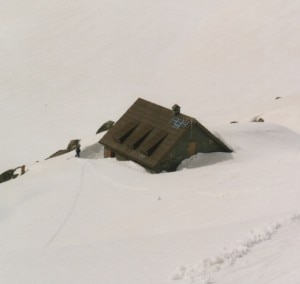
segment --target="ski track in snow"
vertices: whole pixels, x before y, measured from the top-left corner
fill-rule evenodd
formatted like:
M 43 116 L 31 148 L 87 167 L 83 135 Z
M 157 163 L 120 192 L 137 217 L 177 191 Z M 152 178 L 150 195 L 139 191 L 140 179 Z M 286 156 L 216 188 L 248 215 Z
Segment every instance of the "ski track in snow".
M 252 229 L 248 235 L 244 240 L 236 242 L 236 244 L 230 247 L 226 247 L 216 256 L 205 259 L 200 263 L 190 267 L 182 265 L 177 268 L 177 270 L 171 278 L 173 283 L 180 282 L 198 284 L 213 284 L 217 283 L 214 278 L 214 274 L 227 267 L 232 266 L 240 259 L 248 255 L 253 249 L 256 246 L 271 239 L 282 227 L 300 221 L 300 213 L 296 213 L 291 216 L 282 220 L 279 220 L 262 228 Z
M 75 198 L 70 209 L 60 225 L 59 226 L 53 235 L 49 240 L 44 247 L 45 248 L 46 248 L 55 240 L 66 224 L 72 215 L 75 209 L 82 191 L 84 181 L 85 171 L 85 165 L 79 160 L 80 161 L 82 165 L 81 168 L 81 172 L 79 185 L 78 190 L 76 194 Z

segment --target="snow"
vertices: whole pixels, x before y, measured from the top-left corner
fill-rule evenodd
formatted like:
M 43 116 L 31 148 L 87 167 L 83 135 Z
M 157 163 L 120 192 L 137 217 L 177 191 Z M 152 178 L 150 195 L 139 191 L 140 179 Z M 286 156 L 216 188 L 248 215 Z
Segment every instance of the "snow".
M 203 260 L 201 264 L 188 269 L 184 266 L 180 266 L 177 273 L 175 273 L 172 279 L 177 280 L 186 279 L 191 282 L 196 282 L 208 284 L 211 283 L 216 283 L 216 280 L 211 276 L 216 274 L 218 278 L 222 279 L 223 282 L 225 277 L 226 280 L 226 275 L 219 276 L 224 268 L 230 271 L 234 267 L 236 263 L 240 264 L 242 259 L 246 257 L 250 253 L 259 245 L 264 242 L 270 241 L 275 234 L 284 227 L 292 227 L 295 222 L 299 222 L 299 214 L 294 214 L 291 218 L 284 221 L 279 221 L 266 226 L 261 229 L 255 229 L 251 231 L 246 239 L 242 241 L 238 241 L 236 244 L 229 248 L 225 248 L 216 256 L 209 258 Z M 277 281 L 283 281 L 280 276 L 276 275 L 277 276 L 272 275 L 272 282 Z M 239 281 L 245 284 L 248 277 L 243 276 Z M 251 281 L 246 283 L 256 283 L 258 281 L 251 278 Z M 243 263 L 241 268 L 245 268 L 245 264 Z M 228 283 L 232 283 L 232 281 L 236 281 L 236 277 L 235 280 L 231 280 Z M 295 277 L 292 281 L 296 281 Z M 291 284 L 295 282 L 287 282 Z M 294 273 L 293 268 L 291 273 Z M 298 229 L 297 227 L 292 230 Z
M 0 19 L 0 111 L 1 149 L 0 172 L 26 164 L 26 174 L 0 185 L 0 283 L 46 283 L 166 284 L 299 283 L 299 206 L 300 126 L 299 43 L 300 6 L 298 1 L 237 0 L 219 1 L 122 1 L 43 1 L 21 0 L 7 2 L 1 1 Z M 232 153 L 198 154 L 182 162 L 177 171 L 172 173 L 151 174 L 135 163 L 103 158 L 103 148 L 98 142 L 103 134 L 95 134 L 100 125 L 109 120 L 117 120 L 138 97 L 142 97 L 167 107 L 177 103 L 184 113 L 196 118 L 233 149 Z M 48 160 L 43 160 L 57 150 L 65 148 L 71 139 L 81 139 L 81 158 L 75 158 L 73 152 Z M 264 123 L 250 122 L 256 116 L 264 118 Z
M 1 139 L 0 149 L 14 149 L 14 151 L 3 151 L 0 166 L 1 171 L 17 165 L 43 159 L 58 149 L 64 148 L 71 139 L 91 137 L 106 120 L 116 120 L 139 96 L 170 108 L 175 102 L 181 106 L 183 112 L 195 117 L 210 128 L 223 122 L 229 122 L 233 120 L 246 121 L 265 112 L 278 96 L 286 98 L 298 96 L 300 85 L 297 75 L 299 71 L 299 3 L 295 0 L 282 1 L 252 0 L 243 1 L 233 0 L 224 2 L 203 0 L 175 1 L 125 1 L 90 0 L 88 6 L 84 0 L 68 1 L 51 0 L 41 3 L 31 0 L 17 0 L 9 3 L 2 0 L 0 15 L 1 32 L 0 69 L 0 91 L 1 95 L 0 112 L 0 130 L 5 139 Z M 291 118 L 284 115 L 279 108 L 282 123 Z M 40 142 L 33 145 L 32 140 Z

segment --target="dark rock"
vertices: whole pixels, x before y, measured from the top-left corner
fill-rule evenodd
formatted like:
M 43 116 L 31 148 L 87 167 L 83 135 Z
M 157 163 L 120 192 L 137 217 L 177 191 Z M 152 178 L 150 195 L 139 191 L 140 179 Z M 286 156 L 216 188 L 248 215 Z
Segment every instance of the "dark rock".
M 68 145 L 67 148 L 68 151 L 72 151 L 76 149 L 77 145 L 78 147 L 79 145 L 80 140 L 78 139 L 73 139 L 75 140 L 71 140 Z
M 229 123 L 233 124 L 238 123 L 238 121 L 232 121 Z
M 47 160 L 51 158 L 52 158 L 63 155 L 69 152 L 71 152 L 66 149 L 63 150 L 59 150 L 51 155 L 47 158 L 45 159 Z
M 46 159 L 46 160 L 52 158 L 63 155 L 76 149 L 77 146 L 80 146 L 79 141 L 80 143 L 80 139 L 73 139 L 75 140 L 71 140 L 68 145 L 66 149 L 59 150 L 51 155 L 47 158 Z
M 21 175 L 22 175 L 26 173 L 25 167 L 27 166 L 23 165 L 18 167 L 15 169 L 15 171 L 19 169 L 20 169 L 21 173 Z
M 264 122 L 264 119 L 262 118 L 263 117 L 258 116 L 254 117 L 251 121 L 252 122 Z
M 281 97 L 276 97 L 276 100 L 283 98 Z
M 21 175 L 25 174 L 25 165 L 23 165 L 19 168 L 21 168 Z
M 17 169 L 12 169 L 8 170 L 4 172 L 0 175 L 0 183 L 8 181 L 17 177 L 18 175 L 19 174 L 15 174 L 15 170 Z
M 110 120 L 106 122 L 98 129 L 99 130 L 95 133 L 98 134 L 102 132 L 106 131 L 111 128 L 114 124 L 115 122 Z

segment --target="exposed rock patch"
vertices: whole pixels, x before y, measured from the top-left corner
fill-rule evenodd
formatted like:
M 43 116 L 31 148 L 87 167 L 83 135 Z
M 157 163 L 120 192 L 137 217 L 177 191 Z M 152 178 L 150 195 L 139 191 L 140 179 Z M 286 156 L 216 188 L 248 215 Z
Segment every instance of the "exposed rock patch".
M 70 141 L 66 149 L 62 149 L 57 151 L 49 156 L 46 160 L 52 158 L 63 155 L 76 149 L 77 146 L 79 145 L 80 139 L 74 139 Z
M 47 158 L 46 159 L 46 160 L 52 158 L 63 155 L 69 152 L 71 152 L 66 149 L 63 150 L 59 150 L 54 153 Z
M 253 122 L 264 122 L 264 120 L 261 116 L 257 116 L 255 117 L 250 121 Z
M 114 124 L 115 122 L 110 120 L 106 122 L 97 130 L 96 134 L 98 134 L 102 132 L 106 131 L 111 128 Z
M 71 140 L 68 145 L 67 148 L 68 151 L 72 151 L 76 149 L 77 145 L 78 147 L 79 145 L 80 140 L 78 139 L 73 139 L 75 140 Z
M 1 174 L 0 175 L 0 183 L 2 183 L 10 180 L 13 179 L 17 178 L 19 175 L 23 175 L 25 172 L 25 165 L 18 167 L 14 169 L 10 169 L 6 171 Z

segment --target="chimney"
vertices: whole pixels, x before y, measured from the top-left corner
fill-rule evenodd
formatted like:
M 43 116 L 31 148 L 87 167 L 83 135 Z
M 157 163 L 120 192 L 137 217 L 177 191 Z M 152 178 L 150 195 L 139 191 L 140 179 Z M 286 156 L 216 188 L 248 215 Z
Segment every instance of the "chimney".
M 174 116 L 176 116 L 180 114 L 180 106 L 176 104 L 172 106 L 172 108 Z

